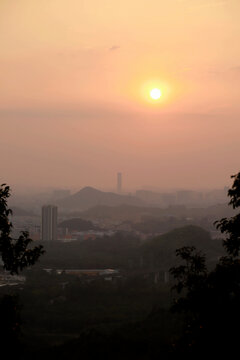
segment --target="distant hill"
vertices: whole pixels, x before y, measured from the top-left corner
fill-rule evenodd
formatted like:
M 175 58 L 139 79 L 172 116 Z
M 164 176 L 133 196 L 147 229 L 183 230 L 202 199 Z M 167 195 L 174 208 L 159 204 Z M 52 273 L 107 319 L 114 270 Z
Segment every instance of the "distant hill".
M 137 190 L 136 192 L 136 196 L 143 201 L 148 204 L 151 205 L 165 206 L 176 203 L 176 194 L 172 193 L 162 193 L 146 190 Z
M 195 246 L 197 250 L 198 250 L 207 255 L 208 261 L 212 262 L 216 261 L 218 256 L 223 254 L 223 249 L 220 241 L 212 240 L 209 232 L 205 230 L 198 226 L 190 225 L 175 229 L 164 234 L 156 237 L 144 244 L 142 248 L 142 254 L 147 258 L 153 258 L 156 266 L 156 263 L 166 269 L 167 267 L 172 266 L 177 263 L 176 253 L 176 249 L 180 248 L 184 246 Z
M 140 206 L 135 206 L 122 204 L 117 206 L 98 205 L 86 210 L 81 213 L 81 217 L 92 220 L 98 219 L 97 220 L 109 219 L 119 221 L 124 221 L 128 220 L 133 221 L 140 221 L 142 216 L 145 214 L 148 214 L 151 209 L 152 208 L 147 208 Z
M 209 233 L 200 227 L 194 226 L 187 226 L 179 228 L 147 241 L 144 244 L 135 234 L 117 233 L 110 237 L 106 236 L 102 238 L 92 239 L 81 241 L 76 240 L 69 243 L 65 243 L 60 241 L 45 242 L 44 245 L 46 252 L 39 262 L 37 266 L 53 268 L 77 268 L 81 269 L 96 268 L 112 268 L 125 270 L 135 273 L 166 271 L 171 267 L 177 264 L 177 259 L 174 251 L 182 246 L 195 245 L 197 249 L 201 250 L 207 255 L 208 263 L 213 264 L 219 256 L 223 255 L 223 249 L 220 241 L 211 239 Z
M 201 250 L 208 249 L 211 241 L 212 241 L 209 232 L 205 230 L 200 227 L 191 225 L 178 228 L 161 235 L 154 238 L 147 243 L 147 246 L 155 250 L 163 250 L 161 249 L 170 250 L 174 250 L 181 247 L 186 246 L 194 246 Z
M 204 217 L 209 217 L 210 221 L 215 222 L 213 221 L 218 220 L 223 217 L 229 217 L 234 215 L 234 211 L 226 204 L 220 204 L 204 208 L 186 208 L 185 206 L 179 205 L 164 207 L 153 207 L 141 205 L 135 206 L 122 204 L 122 205 L 117 206 L 101 205 L 97 205 L 82 212 L 76 213 L 75 212 L 74 217 L 80 216 L 79 217 L 91 220 L 99 219 L 103 219 L 107 218 L 115 220 L 120 220 L 141 221 L 145 217 L 151 217 L 158 218 L 166 216 L 197 218 Z
M 134 196 L 122 195 L 117 194 L 110 192 L 104 192 L 91 187 L 85 187 L 78 192 L 72 195 L 60 200 L 57 202 L 58 206 L 62 209 L 75 210 L 85 210 L 95 206 L 101 205 L 114 206 L 118 206 L 124 204 L 136 206 L 141 206 L 144 204 L 143 201 Z
M 58 225 L 59 228 L 66 228 L 71 231 L 84 231 L 93 230 L 97 230 L 96 226 L 90 221 L 81 219 L 79 218 L 72 218 L 74 219 L 70 219 L 63 221 L 60 223 Z

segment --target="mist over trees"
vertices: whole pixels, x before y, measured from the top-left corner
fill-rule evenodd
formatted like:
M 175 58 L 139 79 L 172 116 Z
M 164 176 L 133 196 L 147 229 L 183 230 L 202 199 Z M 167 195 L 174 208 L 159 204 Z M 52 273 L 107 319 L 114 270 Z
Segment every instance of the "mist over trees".
M 53 241 L 45 242 L 44 247 L 38 242 L 33 243 L 26 232 L 15 239 L 10 235 L 13 226 L 9 220 L 11 211 L 6 204 L 11 192 L 7 185 L 1 185 L 1 244 L 3 265 L 12 275 L 22 271 L 26 279 L 25 284 L 10 293 L 8 288 L 0 288 L 2 321 L 1 332 L 4 344 L 15 344 L 17 350 L 21 342 L 23 358 L 40 358 L 52 354 L 53 358 L 64 359 L 67 353 L 70 359 L 76 356 L 91 359 L 101 356 L 111 359 L 113 355 L 119 359 L 150 359 L 158 357 L 169 358 L 180 354 L 202 356 L 213 351 L 217 354 L 236 351 L 239 332 L 234 330 L 240 319 L 239 303 L 240 299 L 240 272 L 239 251 L 240 247 L 239 220 L 239 212 L 230 218 L 225 217 L 215 222 L 215 226 L 224 235 L 224 240 L 212 239 L 208 231 L 196 225 L 182 226 L 144 241 L 134 232 L 118 231 L 111 236 L 107 235 L 82 241 L 78 240 L 70 242 Z M 71 229 L 77 230 L 98 229 L 91 221 L 77 218 L 65 220 L 59 225 Z M 237 211 L 240 204 L 240 173 L 233 177 L 233 187 L 229 189 L 230 205 Z

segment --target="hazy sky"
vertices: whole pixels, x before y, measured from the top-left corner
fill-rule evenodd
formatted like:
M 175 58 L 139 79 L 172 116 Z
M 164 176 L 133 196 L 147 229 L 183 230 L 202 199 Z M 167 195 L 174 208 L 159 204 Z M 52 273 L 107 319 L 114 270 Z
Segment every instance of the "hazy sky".
M 115 187 L 117 171 L 123 172 L 124 186 L 128 188 L 150 185 L 161 188 L 172 187 L 221 187 L 230 182 L 230 175 L 239 171 L 240 136 L 240 0 L 234 0 L 0 0 L 0 122 L 1 180 L 13 186 L 18 185 L 69 187 L 81 187 L 87 185 L 103 188 Z M 159 88 L 163 92 L 159 101 L 150 100 L 149 91 L 153 88 Z

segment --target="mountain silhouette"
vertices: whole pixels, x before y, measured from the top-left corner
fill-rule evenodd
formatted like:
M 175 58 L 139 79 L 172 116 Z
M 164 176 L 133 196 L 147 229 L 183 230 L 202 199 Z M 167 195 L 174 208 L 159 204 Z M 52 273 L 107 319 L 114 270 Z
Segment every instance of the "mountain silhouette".
M 145 205 L 143 201 L 134 196 L 128 195 L 121 195 L 111 192 L 104 192 L 94 188 L 90 187 L 85 187 L 73 195 L 72 195 L 58 201 L 57 200 L 57 204 L 60 208 L 70 210 L 86 210 L 95 206 L 101 205 L 114 206 L 122 205 L 123 204 L 136 206 L 140 206 Z

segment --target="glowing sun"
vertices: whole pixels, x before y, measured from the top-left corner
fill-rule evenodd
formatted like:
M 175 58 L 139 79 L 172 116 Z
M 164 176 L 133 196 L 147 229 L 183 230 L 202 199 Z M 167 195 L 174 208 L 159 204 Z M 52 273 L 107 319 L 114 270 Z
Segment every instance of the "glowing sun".
M 156 100 L 160 98 L 162 94 L 160 90 L 161 89 L 155 88 L 150 91 L 150 95 L 152 99 Z

